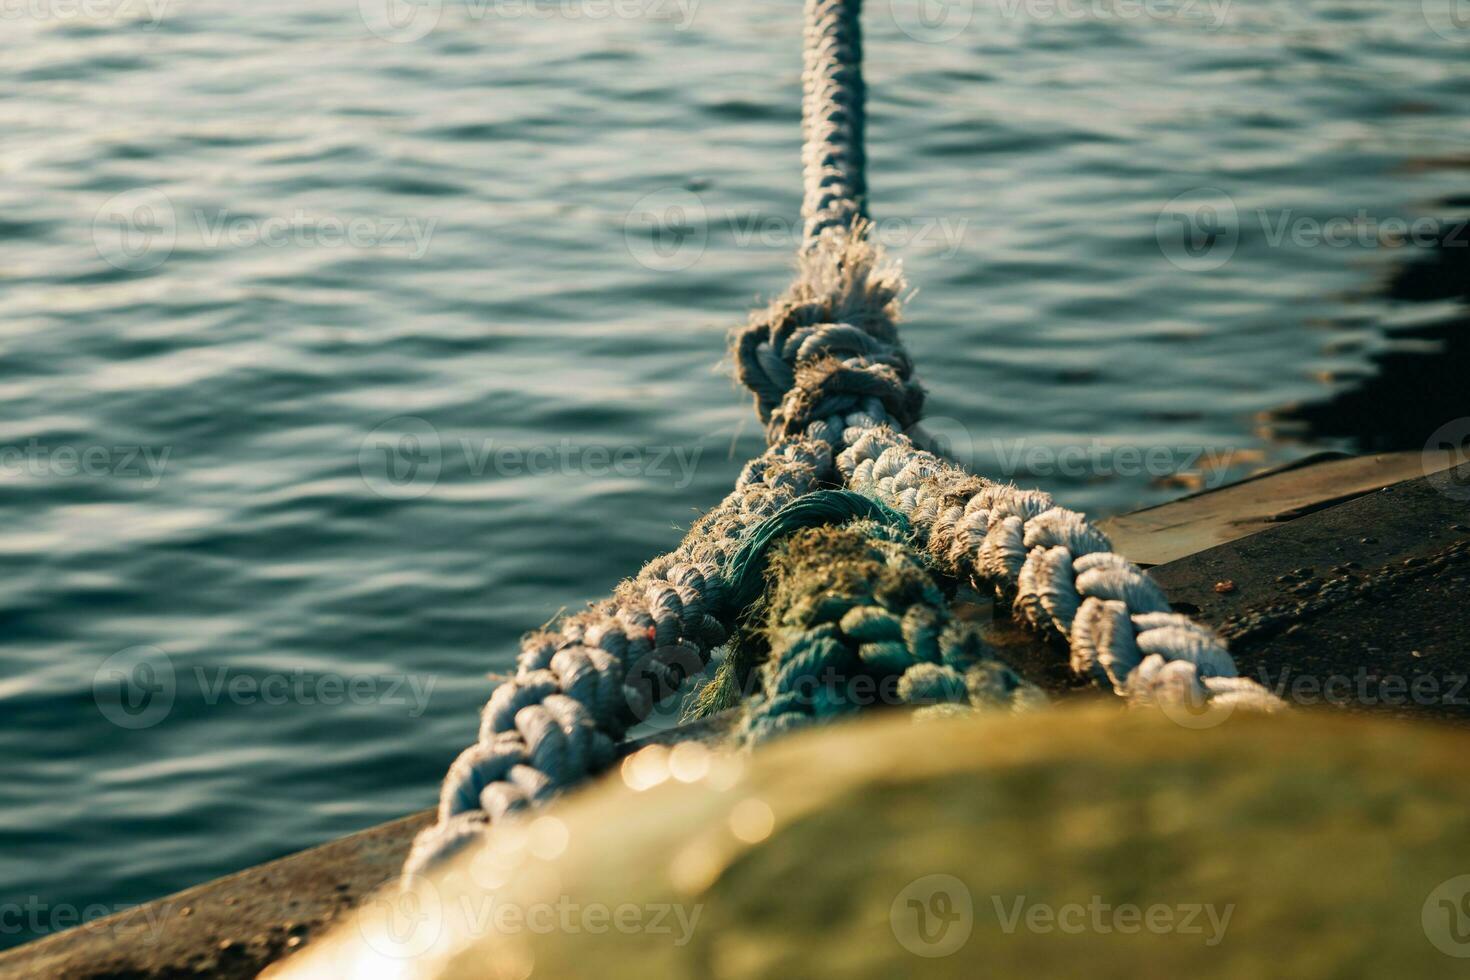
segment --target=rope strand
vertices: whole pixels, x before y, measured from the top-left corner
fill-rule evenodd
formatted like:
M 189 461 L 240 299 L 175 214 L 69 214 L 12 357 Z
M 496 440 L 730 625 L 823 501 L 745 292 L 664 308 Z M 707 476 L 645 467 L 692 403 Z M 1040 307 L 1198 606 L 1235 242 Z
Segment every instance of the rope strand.
M 802 209 L 805 248 L 813 248 L 826 234 L 845 235 L 858 220 L 867 217 L 864 138 L 865 90 L 862 73 L 861 0 L 806 0 L 805 9 L 803 92 L 803 149 L 804 193 Z

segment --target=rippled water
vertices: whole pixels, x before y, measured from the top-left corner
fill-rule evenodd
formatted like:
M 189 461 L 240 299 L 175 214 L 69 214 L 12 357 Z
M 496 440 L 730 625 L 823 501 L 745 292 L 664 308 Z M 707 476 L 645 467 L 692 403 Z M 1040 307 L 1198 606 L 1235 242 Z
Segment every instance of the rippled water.
M 786 283 L 798 197 L 799 4 L 668 1 L 428 4 L 389 41 L 373 34 L 353 1 L 13 0 L 0 18 L 0 469 L 0 719 L 0 901 L 9 903 L 0 944 L 163 893 L 426 806 L 521 632 L 606 591 L 723 495 L 761 441 L 749 407 L 718 367 L 725 329 Z M 1382 286 L 1466 211 L 1470 29 L 1433 0 L 1223 0 L 1156 4 L 958 0 L 945 8 L 876 0 L 867 12 L 872 196 L 881 231 L 917 286 L 906 337 L 931 394 L 932 428 L 983 472 L 1035 483 L 1094 513 L 1117 512 L 1317 449 L 1359 445 L 1356 428 L 1272 422 L 1287 405 L 1327 398 L 1373 372 L 1385 354 L 1426 323 L 1463 322 L 1464 289 L 1408 298 Z M 119 700 L 118 668 L 170 697 Z M 1357 226 L 1346 245 L 1312 239 L 1331 218 Z M 1392 221 L 1427 220 L 1401 249 Z M 1413 418 L 1401 443 L 1443 420 Z

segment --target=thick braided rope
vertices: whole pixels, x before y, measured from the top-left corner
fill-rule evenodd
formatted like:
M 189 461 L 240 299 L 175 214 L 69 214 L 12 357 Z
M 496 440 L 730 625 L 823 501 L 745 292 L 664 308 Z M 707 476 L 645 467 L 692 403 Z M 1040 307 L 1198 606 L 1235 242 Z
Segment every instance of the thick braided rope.
M 864 151 L 865 89 L 862 75 L 861 0 L 805 0 L 803 95 L 804 248 L 814 247 L 825 235 L 843 235 L 866 214 L 866 188 Z
M 622 583 L 612 597 L 564 620 L 556 629 L 532 633 L 523 640 L 514 677 L 497 686 L 482 713 L 478 740 L 455 760 L 442 786 L 436 824 L 419 834 L 404 870 L 422 871 L 477 838 L 486 823 L 540 802 L 606 767 L 627 728 L 644 718 L 655 701 L 678 690 L 687 676 L 702 669 L 710 650 L 723 641 L 735 615 L 722 600 L 721 570 L 749 529 L 833 476 L 830 444 L 797 439 L 778 444 L 745 467 L 733 492 L 692 528 L 678 549 L 649 563 L 637 576 Z
M 738 375 L 756 395 L 758 406 L 775 404 L 767 431 L 774 440 L 794 433 L 832 445 L 845 487 L 870 496 L 910 518 L 944 571 L 998 591 L 1025 623 L 1069 643 L 1074 670 L 1106 681 L 1134 703 L 1156 701 L 1274 709 L 1282 704 L 1253 681 L 1240 679 L 1225 645 L 1214 632 L 1172 612 L 1160 590 L 1132 563 L 1112 552 L 1110 541 L 1080 514 L 1055 507 L 1048 495 L 978 479 L 950 462 L 920 449 L 902 431 L 916 423 L 922 398 L 903 395 L 917 390 L 895 327 L 902 276 L 884 265 L 878 249 L 859 235 L 823 244 L 802 257 L 801 278 L 789 294 L 732 336 Z M 792 328 L 787 310 L 827 312 L 842 309 L 862 311 L 865 326 L 819 321 Z M 799 331 L 807 338 L 797 344 L 783 339 Z M 823 342 L 828 337 L 846 338 L 843 346 Z M 824 303 L 817 295 L 822 287 L 830 290 Z
M 1110 542 L 1080 514 L 1056 508 L 1045 494 L 991 484 L 919 449 L 903 434 L 921 417 L 923 397 L 896 329 L 903 279 L 866 239 L 862 185 L 863 100 L 858 2 L 808 0 L 804 100 L 806 187 L 804 209 L 812 232 L 801 254 L 797 280 L 788 292 L 731 337 L 737 378 L 751 390 L 771 443 L 799 434 L 833 446 L 847 487 L 869 494 L 910 517 L 942 567 L 1013 599 L 1021 620 L 1070 644 L 1074 670 L 1101 678 L 1134 701 L 1183 698 L 1273 708 L 1281 704 L 1253 682 L 1240 679 L 1224 644 L 1214 633 L 1173 612 L 1160 591 L 1138 568 L 1111 551 Z
M 746 470 L 732 495 L 693 529 L 680 549 L 651 563 L 608 600 L 564 622 L 559 629 L 526 637 L 514 677 L 497 688 L 483 713 L 479 740 L 457 758 L 444 782 L 436 824 L 419 836 L 406 867 L 412 872 L 446 856 L 476 837 L 487 821 L 542 801 L 608 763 L 614 741 L 646 710 L 653 691 L 669 694 L 723 637 L 728 623 L 720 621 L 717 571 L 744 530 L 830 474 L 832 439 L 812 443 L 798 438 L 776 445 Z M 863 99 L 858 0 L 809 0 L 804 41 L 804 214 L 808 242 L 839 240 L 864 214 Z M 823 281 L 812 286 L 826 301 L 811 311 L 811 322 L 839 315 L 851 322 L 866 322 L 861 310 L 830 303 L 840 293 Z M 830 331 L 814 339 L 792 316 L 783 337 L 842 350 L 861 339 Z M 826 387 L 848 394 L 823 400 L 822 409 L 852 408 L 880 392 L 857 395 L 859 385 L 835 377 Z M 872 322 L 896 345 L 891 321 L 879 313 Z M 916 401 L 912 412 L 883 413 L 883 418 L 917 414 L 917 387 L 907 394 Z M 848 283 L 852 295 L 870 295 L 865 283 Z M 806 425 L 800 421 L 788 427 L 794 437 Z M 790 412 L 799 418 L 810 413 L 795 405 Z M 820 397 L 821 385 L 801 388 Z M 906 361 L 900 366 L 905 379 L 912 372 Z
M 1255 681 L 1240 677 L 1223 640 L 1211 630 L 1173 612 L 1164 595 L 1142 570 L 1111 550 L 1110 541 L 1080 514 L 1054 505 L 1048 494 L 980 480 L 934 454 L 918 449 L 909 438 L 884 427 L 849 428 L 837 464 L 849 488 L 869 495 L 908 517 L 938 567 L 1010 601 L 1018 620 L 1069 643 L 1073 671 L 1106 683 L 1134 703 L 1164 702 L 1272 711 L 1284 704 Z
M 909 547 L 908 528 L 861 519 L 842 526 L 799 529 L 781 544 L 771 559 L 761 632 L 770 648 L 755 675 L 761 689 L 746 701 L 736 737 L 748 746 L 786 732 L 843 717 L 873 705 L 914 705 L 919 716 L 985 709 L 1025 710 L 1046 703 L 1045 695 L 990 655 L 976 628 L 955 619 L 942 592 L 920 556 Z

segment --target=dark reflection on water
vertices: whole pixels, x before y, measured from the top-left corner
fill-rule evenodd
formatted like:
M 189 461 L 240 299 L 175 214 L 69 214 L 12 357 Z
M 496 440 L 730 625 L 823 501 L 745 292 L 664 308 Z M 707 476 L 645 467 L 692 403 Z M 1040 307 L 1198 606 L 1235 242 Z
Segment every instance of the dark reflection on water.
M 1364 452 L 1421 449 L 1439 428 L 1470 417 L 1470 219 L 1462 216 L 1470 200 L 1444 200 L 1438 212 L 1450 216 L 1434 221 L 1442 232 L 1418 254 L 1394 268 L 1379 295 L 1381 300 L 1397 304 L 1430 304 L 1438 311 L 1424 322 L 1387 330 L 1387 347 L 1370 355 L 1367 373 L 1329 396 L 1281 410 L 1276 416 L 1287 432 L 1307 438 L 1341 439 Z M 1460 437 L 1470 434 L 1470 422 Z

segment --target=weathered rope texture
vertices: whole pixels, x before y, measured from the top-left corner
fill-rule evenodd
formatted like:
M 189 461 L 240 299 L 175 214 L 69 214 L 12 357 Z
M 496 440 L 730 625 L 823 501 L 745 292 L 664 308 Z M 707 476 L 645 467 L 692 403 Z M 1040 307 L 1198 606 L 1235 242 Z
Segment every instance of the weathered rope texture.
M 899 297 L 906 285 L 898 268 L 883 261 L 876 245 L 866 239 L 866 225 L 858 224 L 851 237 L 826 239 L 798 258 L 798 278 L 788 292 L 732 334 L 731 345 L 738 380 L 753 392 L 769 442 L 804 434 L 830 444 L 839 443 L 848 415 L 860 411 L 874 424 L 885 421 L 906 429 L 921 418 L 924 396 L 898 335 Z
M 847 716 L 873 706 L 917 706 L 919 715 L 956 713 L 979 709 L 1023 710 L 1046 703 L 1044 695 L 992 656 L 976 628 L 953 618 L 944 593 L 908 542 L 907 522 L 859 520 L 842 525 L 810 526 L 796 530 L 770 550 L 767 594 L 759 609 L 764 658 L 757 664 L 744 665 L 741 687 L 758 688 L 746 699 L 737 738 L 751 745 L 785 732 Z
M 866 217 L 865 140 L 865 89 L 862 75 L 861 0 L 806 0 L 805 9 L 803 93 L 804 247 L 815 247 L 825 235 L 845 235 L 858 219 Z
M 869 495 L 908 517 L 938 567 L 1010 602 L 1018 619 L 1046 635 L 1056 637 L 1070 645 L 1072 670 L 1108 684 L 1135 703 L 1165 702 L 1274 711 L 1284 704 L 1254 681 L 1240 677 L 1224 643 L 1213 631 L 1173 612 L 1162 593 L 1142 570 L 1111 550 L 1110 541 L 1080 514 L 1054 505 L 1049 495 L 985 481 L 928 452 L 919 450 L 907 437 L 881 426 L 846 430 L 847 447 L 837 458 L 847 487 Z
M 656 701 L 678 690 L 687 676 L 702 670 L 711 649 L 723 642 L 736 613 L 722 598 L 721 571 L 749 529 L 833 476 L 830 445 L 797 439 L 775 446 L 745 467 L 732 494 L 695 524 L 678 549 L 653 561 L 618 587 L 612 597 L 562 621 L 556 628 L 531 634 L 523 639 L 514 676 L 496 688 L 482 714 L 478 741 L 456 759 L 443 783 L 436 824 L 419 834 L 405 869 L 419 872 L 477 838 L 485 823 L 544 800 L 605 767 L 627 728 L 643 719 Z

